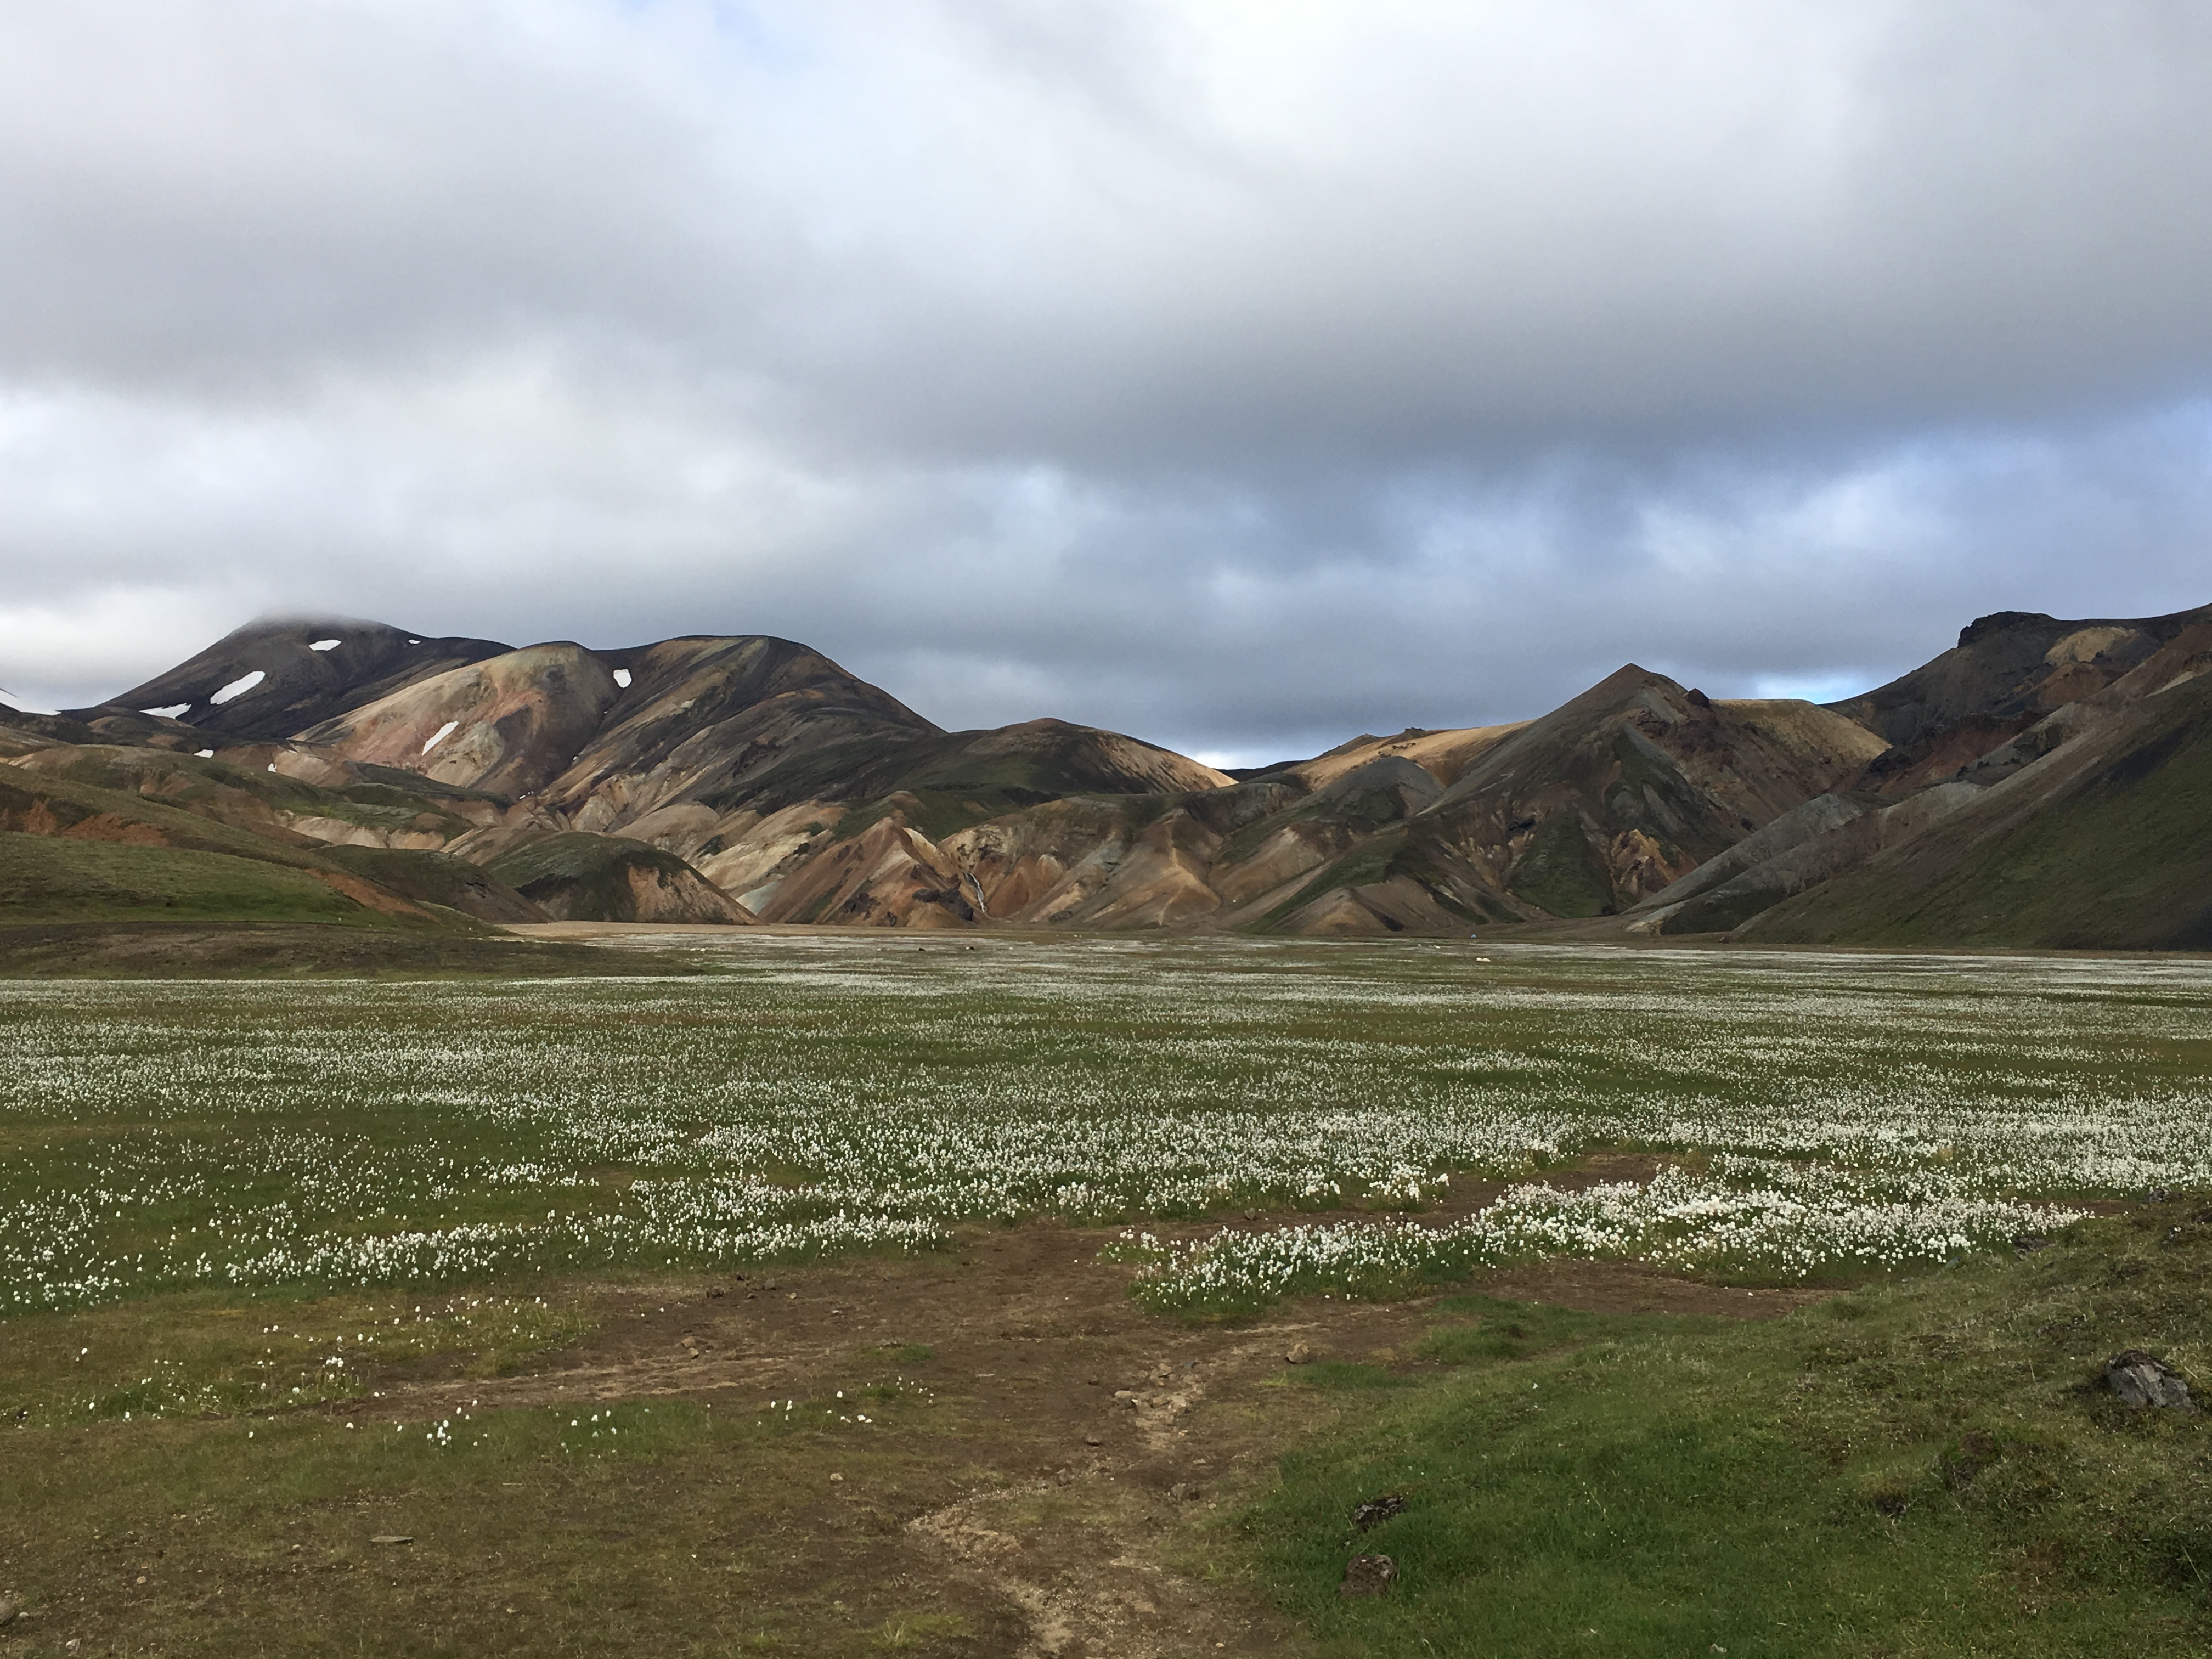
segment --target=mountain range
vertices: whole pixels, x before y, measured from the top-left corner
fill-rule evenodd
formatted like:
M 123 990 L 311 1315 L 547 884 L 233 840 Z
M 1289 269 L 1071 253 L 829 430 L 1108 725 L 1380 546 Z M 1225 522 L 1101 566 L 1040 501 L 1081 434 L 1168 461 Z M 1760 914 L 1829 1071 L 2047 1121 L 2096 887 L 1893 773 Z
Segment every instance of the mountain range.
M 1054 720 L 951 732 L 805 646 L 763 635 L 688 636 L 621 650 L 423 636 L 380 623 L 327 619 L 258 621 L 102 705 L 48 715 L 0 709 L 0 920 L 21 923 L 301 921 L 434 933 L 552 919 L 923 927 L 1158 927 L 1317 936 L 1505 931 L 1583 937 L 1727 934 L 1747 941 L 2193 948 L 2211 947 L 2212 607 L 2149 619 L 2070 621 L 2008 611 L 1972 622 L 1953 649 L 1888 684 L 1836 703 L 1715 698 L 1631 664 L 1540 718 L 1508 725 L 1361 736 L 1313 758 L 1231 775 L 1135 738 Z

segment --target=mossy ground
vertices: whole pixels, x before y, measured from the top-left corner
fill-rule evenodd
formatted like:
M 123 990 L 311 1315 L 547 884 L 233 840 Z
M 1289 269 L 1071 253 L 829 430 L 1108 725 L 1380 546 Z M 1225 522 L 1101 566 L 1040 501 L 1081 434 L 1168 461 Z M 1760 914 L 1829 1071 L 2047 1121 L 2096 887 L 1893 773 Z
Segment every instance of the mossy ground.
M 1838 1299 L 1585 1261 L 1474 1281 L 1468 1301 L 1303 1300 L 1202 1327 L 1146 1316 L 1102 1251 L 1115 1229 L 953 1217 L 943 1250 L 779 1267 L 699 1260 L 690 1226 L 517 1273 L 456 1257 L 403 1288 L 349 1288 L 303 1259 L 295 1284 L 221 1282 L 293 1212 L 339 1237 L 611 1215 L 736 1167 L 780 1182 L 913 1177 L 836 1161 L 885 1126 L 1024 1124 L 1043 1086 L 1098 1101 L 1091 1127 L 1259 1102 L 1206 1145 L 1228 1171 L 1283 1115 L 1326 1111 L 1336 1157 L 1377 1107 L 1431 1122 L 1477 1087 L 1616 1121 L 1631 1105 L 1723 1103 L 1747 1130 L 1803 1099 L 1854 1125 L 1876 1121 L 1905 1073 L 1965 1158 L 1973 1125 L 2001 1109 L 2164 1136 L 2130 1102 L 2171 1100 L 2185 1138 L 2141 1142 L 2168 1162 L 2191 1156 L 2208 1044 L 2195 972 L 2170 965 L 1890 963 L 1337 946 L 1001 944 L 999 953 L 855 939 L 717 945 L 726 972 L 697 985 L 18 987 L 1 1187 L 51 1259 L 80 1223 L 95 1255 L 170 1260 L 177 1270 L 0 1324 L 0 1594 L 24 1601 L 0 1654 L 501 1653 L 1016 1654 L 1054 1619 L 1103 1652 L 1648 1654 L 2177 1654 L 2203 1648 L 2208 1463 L 2203 1420 L 2127 1414 L 2093 1387 L 2106 1356 L 2143 1346 L 2204 1374 L 2212 1205 L 2190 1199 L 2084 1225 L 2049 1249 L 1864 1284 Z M 1297 1183 L 1167 1194 L 1200 1226 L 1287 1227 L 1312 1215 Z M 827 1160 L 732 1164 L 708 1132 L 772 1127 L 782 1115 L 830 1146 Z M 1368 1547 L 1405 1565 L 1390 1596 L 1353 1605 L 1334 1595 L 1348 1554 Z M 1408 1509 L 1355 1537 L 1351 1507 L 1395 1490 Z M 957 1171 L 1000 1170 L 981 1139 Z M 707 1076 L 761 1092 L 708 1101 Z M 1719 1316 L 1796 1309 L 1759 1327 Z
M 2099 1386 L 2103 1361 L 2118 1349 L 2148 1346 L 2204 1377 L 2212 1358 L 2212 1214 L 2199 1198 L 2096 1223 L 2021 1261 L 1983 1260 L 1924 1277 L 1871 1285 L 1771 1323 L 1742 1324 L 1572 1312 L 1471 1297 L 1451 1302 L 1422 1352 L 1454 1372 L 1375 1396 L 1368 1424 L 1301 1450 L 1247 1523 L 1277 1593 L 1340 1653 L 1380 1656 L 1966 1655 L 2189 1654 L 2212 1641 L 2212 1435 L 2203 1415 L 2127 1410 Z M 1392 1555 L 1402 1576 L 1384 1597 L 1348 1601 L 1336 1593 L 1349 1556 L 1367 1550 Z M 1387 1493 L 1407 1499 L 1403 1511 L 1361 1534 L 1348 1521 L 1354 1506 Z
M 313 875 L 283 865 L 212 852 L 132 845 L 0 831 L 0 914 L 10 922 L 283 921 L 368 929 L 428 929 L 445 925 L 422 916 L 393 917 L 357 902 Z M 466 919 L 454 918 L 451 926 L 469 930 Z
M 2086 1224 L 2034 1255 L 1875 1282 L 1770 1319 L 1788 1300 L 1590 1266 L 1402 1305 L 1306 1302 L 1243 1330 L 1170 1327 L 1135 1310 L 1091 1237 L 1043 1226 L 971 1233 L 937 1261 L 854 1261 L 738 1279 L 577 1280 L 459 1293 L 162 1297 L 0 1326 L 0 1591 L 24 1606 L 0 1653 L 84 1655 L 611 1653 L 1013 1656 L 1057 1627 L 1070 1653 L 1893 1656 L 2203 1652 L 2212 1524 L 2212 1434 L 2203 1416 L 2128 1411 L 2095 1385 L 2110 1351 L 2148 1346 L 2203 1374 L 2212 1232 L 2192 1199 Z M 1389 1553 L 1401 1576 L 1377 1601 L 1337 1596 L 1349 1557 Z M 1353 1508 L 1389 1494 L 1405 1507 L 1361 1532 Z

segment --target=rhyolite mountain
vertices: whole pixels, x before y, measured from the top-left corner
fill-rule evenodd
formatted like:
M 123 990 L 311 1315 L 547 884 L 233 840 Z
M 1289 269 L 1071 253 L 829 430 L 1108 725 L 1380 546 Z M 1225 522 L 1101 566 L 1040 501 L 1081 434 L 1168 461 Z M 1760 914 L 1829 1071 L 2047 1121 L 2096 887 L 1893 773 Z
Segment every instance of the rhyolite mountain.
M 948 732 L 802 644 L 763 636 L 693 636 L 617 650 L 429 637 L 377 623 L 315 619 L 254 623 L 107 704 L 46 717 L 0 711 L 0 834 L 102 846 L 102 883 L 127 848 L 260 861 L 397 926 L 570 919 L 963 927 L 1013 925 L 1239 929 L 1311 935 L 1464 932 L 1471 924 L 1668 934 L 1737 930 L 1751 939 L 2134 945 L 2191 943 L 2212 912 L 2203 785 L 2212 608 L 2151 619 L 2069 622 L 2017 611 L 1978 619 L 1943 656 L 1887 685 L 1838 703 L 1718 699 L 1631 665 L 1543 717 L 1516 724 L 1360 737 L 1312 759 L 1231 776 L 1133 738 L 1048 719 L 988 731 Z
M 2139 621 L 2063 621 L 2035 613 L 2002 612 L 1969 625 L 1954 651 L 1866 696 L 1831 706 L 1893 738 L 1850 787 L 1814 798 L 1636 908 L 1628 924 L 1633 931 L 1682 934 L 1738 929 L 1743 938 L 1782 942 L 2212 948 L 2212 713 L 2202 680 L 2212 668 L 2212 607 Z

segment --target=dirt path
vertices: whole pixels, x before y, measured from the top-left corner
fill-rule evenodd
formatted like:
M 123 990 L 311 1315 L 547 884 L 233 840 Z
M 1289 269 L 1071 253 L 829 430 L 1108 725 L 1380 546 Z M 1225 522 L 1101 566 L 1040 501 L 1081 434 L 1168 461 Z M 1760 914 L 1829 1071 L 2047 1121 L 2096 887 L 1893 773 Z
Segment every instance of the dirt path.
M 1235 1577 L 1204 1577 L 1208 1556 L 1231 1557 L 1218 1528 L 1267 1484 L 1283 1450 L 1357 1398 L 1301 1386 L 1287 1354 L 1419 1370 L 1413 1346 L 1438 1318 L 1434 1299 L 1386 1304 L 1304 1301 L 1244 1328 L 1183 1326 L 1146 1314 L 1126 1294 L 1130 1269 L 1097 1260 L 1111 1233 L 1042 1224 L 968 1235 L 944 1255 L 916 1260 L 860 1259 L 713 1282 L 638 1285 L 608 1293 L 599 1334 L 530 1374 L 489 1381 L 418 1382 L 387 1391 L 384 1403 L 411 1416 L 482 1406 L 577 1405 L 682 1398 L 715 1410 L 759 1415 L 769 1401 L 822 1401 L 891 1370 L 933 1401 L 932 1428 L 903 1430 L 896 1459 L 868 1468 L 830 1469 L 784 1501 L 773 1524 L 799 1576 L 956 1586 L 979 1641 L 962 1650 L 1045 1659 L 1182 1659 L 1196 1654 L 1292 1654 L 1307 1650 L 1302 1634 Z M 1812 1291 L 1721 1290 L 1619 1264 L 1562 1262 L 1492 1276 L 1474 1289 L 1600 1310 L 1776 1316 L 1814 1297 Z

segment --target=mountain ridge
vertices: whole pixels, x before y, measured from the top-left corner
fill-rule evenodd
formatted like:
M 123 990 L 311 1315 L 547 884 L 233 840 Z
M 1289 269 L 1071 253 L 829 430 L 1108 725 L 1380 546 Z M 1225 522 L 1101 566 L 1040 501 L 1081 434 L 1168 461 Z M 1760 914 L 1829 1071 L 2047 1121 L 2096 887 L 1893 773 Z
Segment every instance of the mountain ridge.
M 1540 717 L 1499 725 L 1362 735 L 1315 757 L 1231 775 L 1130 736 L 1052 719 L 951 732 L 803 643 L 762 635 L 693 635 L 619 649 L 424 636 L 377 623 L 296 616 L 252 623 L 113 700 L 50 718 L 0 708 L 0 755 L 18 777 L 137 795 L 289 848 L 342 848 L 363 901 L 506 925 L 538 917 L 854 926 L 1171 927 L 1329 935 L 1591 927 L 1622 936 L 1743 931 L 1747 939 L 1891 928 L 1881 905 L 1981 866 L 1941 849 L 1988 830 L 2006 801 L 2075 817 L 2114 810 L 2054 783 L 2090 748 L 2124 766 L 2154 702 L 2212 667 L 2212 606 L 2150 618 L 2067 621 L 2033 612 L 1996 612 L 1968 623 L 1950 651 L 1880 687 L 1835 702 L 1715 698 L 1631 663 Z M 2194 745 L 2193 714 L 2172 743 Z

